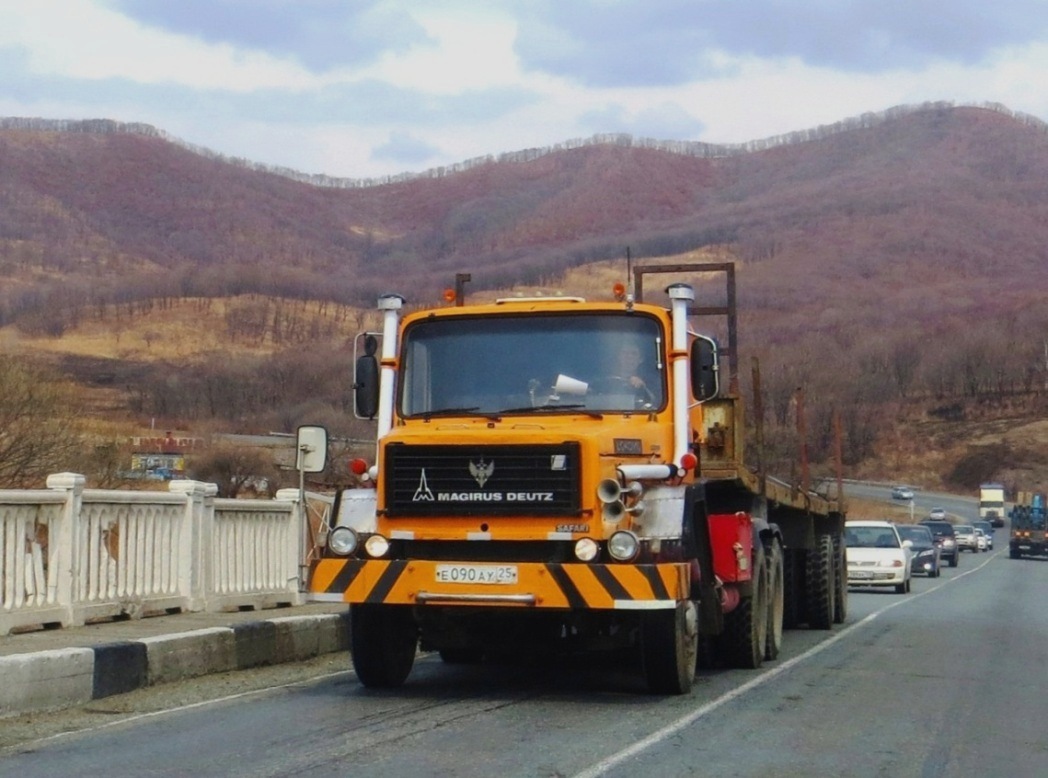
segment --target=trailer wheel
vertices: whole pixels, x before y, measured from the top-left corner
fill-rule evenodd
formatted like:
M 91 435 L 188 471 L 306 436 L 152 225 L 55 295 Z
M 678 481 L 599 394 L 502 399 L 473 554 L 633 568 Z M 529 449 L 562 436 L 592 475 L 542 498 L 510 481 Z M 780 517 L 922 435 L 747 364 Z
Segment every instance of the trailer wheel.
M 763 547 L 758 545 L 754 550 L 752 586 L 752 593 L 750 597 L 743 597 L 735 609 L 725 615 L 722 639 L 723 652 L 730 665 L 741 668 L 750 669 L 760 668 L 767 648 L 768 608 L 768 577 Z
M 846 546 L 841 532 L 835 532 L 832 537 L 833 541 L 835 564 L 835 592 L 834 623 L 843 624 L 847 618 L 848 597 L 847 576 L 847 567 Z
M 830 533 L 817 533 L 815 540 L 815 547 L 808 550 L 806 557 L 806 597 L 808 608 L 807 616 L 809 627 L 817 629 L 831 629 L 836 611 L 835 596 L 836 592 L 834 543 Z
M 785 592 L 784 587 L 784 560 L 782 546 L 778 538 L 773 538 L 765 550 L 766 554 L 768 571 L 768 605 L 767 610 L 768 620 L 764 659 L 773 660 L 777 658 L 781 650 L 783 638 Z
M 688 600 L 677 604 L 673 611 L 665 610 L 642 613 L 641 632 L 642 667 L 650 691 L 655 694 L 685 694 L 690 691 L 695 677 L 698 654 L 698 608 L 694 601 Z
M 350 620 L 352 663 L 359 680 L 365 686 L 371 688 L 393 688 L 402 685 L 413 667 L 418 637 L 418 631 L 409 608 L 397 606 L 365 605 L 355 605 L 350 607 Z

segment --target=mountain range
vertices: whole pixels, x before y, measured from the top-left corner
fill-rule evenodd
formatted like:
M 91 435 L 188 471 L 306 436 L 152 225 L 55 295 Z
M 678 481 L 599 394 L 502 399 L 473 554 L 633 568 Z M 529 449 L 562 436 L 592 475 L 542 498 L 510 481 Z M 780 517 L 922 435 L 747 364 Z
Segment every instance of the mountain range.
M 208 153 L 145 125 L 0 119 L 0 325 L 56 336 L 75 326 L 85 310 L 129 301 L 258 295 L 371 307 L 378 294 L 396 290 L 416 302 L 435 302 L 457 272 L 470 272 L 474 290 L 555 283 L 567 270 L 633 256 L 638 262 L 713 250 L 737 262 L 744 352 L 761 358 L 772 413 L 786 414 L 791 388 L 808 385 L 823 404 L 856 409 L 851 432 L 859 462 L 886 403 L 921 403 L 921 415 L 968 414 L 1007 404 L 1039 408 L 1041 388 L 1048 386 L 1048 317 L 1043 304 L 1048 284 L 1048 125 L 998 106 L 976 107 L 936 103 L 903 107 L 744 146 L 651 141 L 616 135 L 519 152 L 384 182 L 349 182 L 273 169 Z

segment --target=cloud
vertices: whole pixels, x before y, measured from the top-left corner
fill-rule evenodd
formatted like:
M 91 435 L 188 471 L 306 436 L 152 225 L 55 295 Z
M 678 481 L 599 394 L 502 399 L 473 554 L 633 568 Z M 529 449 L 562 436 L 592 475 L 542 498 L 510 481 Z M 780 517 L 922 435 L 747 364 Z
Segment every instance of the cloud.
M 623 133 L 645 138 L 682 140 L 699 137 L 705 128 L 703 123 L 675 102 L 664 102 L 635 112 L 620 104 L 613 104 L 581 114 L 579 121 L 591 130 L 591 134 L 608 133 Z
M 439 157 L 440 151 L 437 147 L 407 133 L 393 132 L 386 143 L 376 147 L 372 153 L 372 158 L 386 162 L 394 162 L 399 165 L 411 166 L 416 165 L 424 165 Z
M 855 72 L 878 72 L 920 68 L 944 59 L 970 65 L 987 60 L 1002 48 L 1035 42 L 1048 31 L 1048 18 L 1042 0 L 1006 0 L 990 5 L 983 0 L 939 0 L 927 3 L 903 0 L 753 0 L 742 4 L 734 0 L 647 0 L 643 4 L 621 0 L 579 0 L 569 3 L 550 0 L 523 18 L 516 48 L 524 69 L 548 73 L 594 87 L 615 87 L 679 85 L 697 79 L 721 77 L 731 72 L 730 61 L 741 58 L 793 59 L 809 65 Z
M 297 61 L 312 71 L 323 72 L 339 67 L 367 65 L 390 53 L 402 53 L 415 46 L 431 43 L 423 27 L 407 12 L 379 0 L 294 0 L 176 0 L 115 0 L 111 5 L 126 16 L 152 28 L 195 38 L 211 44 L 228 44 L 239 49 L 263 51 Z

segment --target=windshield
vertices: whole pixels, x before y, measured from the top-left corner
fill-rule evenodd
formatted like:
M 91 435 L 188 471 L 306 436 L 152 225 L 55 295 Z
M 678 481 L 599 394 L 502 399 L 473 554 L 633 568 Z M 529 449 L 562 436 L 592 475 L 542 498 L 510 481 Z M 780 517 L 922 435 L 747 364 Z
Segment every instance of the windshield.
M 903 540 L 909 540 L 913 543 L 914 547 L 931 547 L 933 543 L 932 535 L 928 529 L 924 527 L 900 525 L 896 525 L 896 529 Z
M 846 527 L 845 532 L 846 546 L 850 548 L 898 548 L 900 544 L 897 536 L 891 527 L 873 526 L 856 526 L 852 527 Z
M 435 318 L 416 322 L 405 331 L 402 353 L 402 380 L 399 390 L 399 410 L 403 416 L 555 412 L 581 409 L 598 412 L 660 409 L 665 403 L 665 364 L 663 360 L 661 330 L 657 319 L 638 313 L 519 315 L 479 318 Z

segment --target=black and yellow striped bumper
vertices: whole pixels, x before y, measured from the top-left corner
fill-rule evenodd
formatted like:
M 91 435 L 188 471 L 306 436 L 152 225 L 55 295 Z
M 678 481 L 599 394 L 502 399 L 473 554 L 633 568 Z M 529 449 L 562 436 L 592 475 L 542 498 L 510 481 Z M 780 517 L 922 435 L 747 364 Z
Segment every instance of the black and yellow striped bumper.
M 604 565 L 600 564 L 509 563 L 515 574 L 513 583 L 450 583 L 438 580 L 437 569 L 454 563 L 419 560 L 369 560 L 325 559 L 314 563 L 311 572 L 308 598 L 313 601 L 402 605 L 425 605 L 505 606 L 562 609 L 669 609 L 689 596 L 689 567 L 682 563 Z

